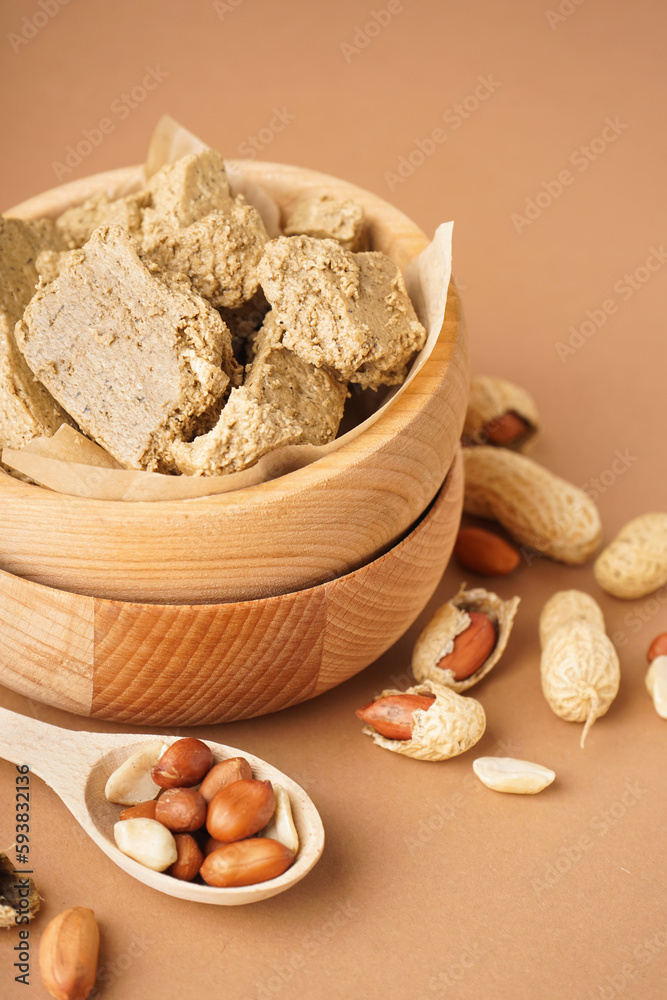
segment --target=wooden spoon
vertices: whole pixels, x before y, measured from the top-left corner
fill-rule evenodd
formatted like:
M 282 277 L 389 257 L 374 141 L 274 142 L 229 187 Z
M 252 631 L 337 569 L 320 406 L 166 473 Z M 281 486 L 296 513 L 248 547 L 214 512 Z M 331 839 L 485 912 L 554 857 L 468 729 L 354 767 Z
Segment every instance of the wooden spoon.
M 236 748 L 207 741 L 216 761 L 240 755 L 247 759 L 255 777 L 282 785 L 289 795 L 300 844 L 296 859 L 283 875 L 265 882 L 239 888 L 217 888 L 183 881 L 147 868 L 122 853 L 116 846 L 113 835 L 113 824 L 118 821 L 121 807 L 106 800 L 104 790 L 109 775 L 128 757 L 148 741 L 175 742 L 175 737 L 128 734 L 107 734 L 65 730 L 0 708 L 0 756 L 18 765 L 26 764 L 56 792 L 83 828 L 114 863 L 138 880 L 163 893 L 183 899 L 220 905 L 238 905 L 265 899 L 289 889 L 307 874 L 321 856 L 324 845 L 324 830 L 319 814 L 307 794 L 296 782 L 263 760 Z

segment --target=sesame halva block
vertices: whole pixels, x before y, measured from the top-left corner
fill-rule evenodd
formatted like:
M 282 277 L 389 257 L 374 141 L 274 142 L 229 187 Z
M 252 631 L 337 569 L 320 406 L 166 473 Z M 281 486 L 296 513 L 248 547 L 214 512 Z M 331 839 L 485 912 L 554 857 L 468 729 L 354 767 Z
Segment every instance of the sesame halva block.
M 209 433 L 199 437 L 190 443 L 174 442 L 171 451 L 173 462 L 182 473 L 199 476 L 221 475 L 241 471 L 254 465 L 261 457 L 277 448 L 302 442 L 303 433 L 299 424 L 293 421 L 270 404 L 260 402 L 246 386 L 233 389 L 216 425 Z
M 254 353 L 253 362 L 248 366 L 245 386 L 254 391 L 258 399 L 271 404 L 301 426 L 303 433 L 303 442 L 319 446 L 335 439 L 341 421 L 348 392 L 346 384 L 338 380 L 332 372 L 325 368 L 318 368 L 302 359 L 282 343 L 284 332 L 276 320 L 275 313 L 271 311 L 252 342 Z
M 257 268 L 268 238 L 261 218 L 256 210 L 239 199 L 226 213 L 212 213 L 183 229 L 163 230 L 160 240 L 154 240 L 148 252 L 151 258 L 161 269 L 185 274 L 199 293 L 216 307 L 234 308 L 251 299 L 259 287 Z
M 213 213 L 226 213 L 232 210 L 234 200 L 227 177 L 222 157 L 215 150 L 207 149 L 199 153 L 186 155 L 175 162 L 162 168 L 152 176 L 148 183 L 146 190 L 151 203 L 144 213 L 143 221 L 145 248 L 150 249 L 153 233 L 159 241 L 161 229 L 165 227 L 177 229 L 187 227 Z
M 284 234 L 288 236 L 297 235 L 305 235 L 320 239 L 336 239 L 344 249 L 354 252 L 368 250 L 368 234 L 362 206 L 350 199 L 342 199 L 326 194 L 303 196 L 288 206 L 285 215 Z
M 83 249 L 71 251 L 55 281 L 37 291 L 16 329 L 17 343 L 33 372 L 90 437 L 103 446 L 123 467 L 156 471 L 172 471 L 167 455 L 174 441 L 189 436 L 193 423 L 217 404 L 238 368 L 231 352 L 231 336 L 217 312 L 193 290 L 185 276 L 157 272 L 125 230 L 117 226 L 104 226 L 96 230 Z
M 321 445 L 335 438 L 342 416 L 348 388 L 325 369 L 318 369 L 299 358 L 281 343 L 282 331 L 270 312 L 261 330 L 253 337 L 254 359 L 246 370 L 246 379 L 242 387 L 233 389 L 216 426 L 208 433 L 189 443 L 176 443 L 172 452 L 175 464 L 183 472 L 194 475 L 218 475 L 240 471 L 253 465 L 264 455 L 279 447 L 296 444 Z
M 192 154 L 160 170 L 151 178 L 147 190 L 152 202 L 143 215 L 143 248 L 161 268 L 187 275 L 196 289 L 213 305 L 220 308 L 237 308 L 254 295 L 259 286 L 256 270 L 268 237 L 260 214 L 241 197 L 235 199 L 231 192 L 222 157 L 215 151 L 208 149 L 198 154 Z
M 140 234 L 142 226 L 142 210 L 148 203 L 148 195 L 142 191 L 112 201 L 105 192 L 93 196 L 80 205 L 68 209 L 57 218 L 56 225 L 68 242 L 70 248 L 80 248 L 86 243 L 94 231 L 103 225 L 118 225 L 134 236 Z
M 259 269 L 260 283 L 284 331 L 282 343 L 312 365 L 331 368 L 340 380 L 358 383 L 365 388 L 402 383 L 407 373 L 407 366 L 414 354 L 424 346 L 426 333 L 407 294 L 400 270 L 388 257 L 378 252 L 353 254 L 332 240 L 319 240 L 305 236 L 279 237 L 267 244 Z
M 14 329 L 35 291 L 39 278 L 35 263 L 43 248 L 62 248 L 64 241 L 51 221 L 28 222 L 18 219 L 0 218 L 0 447 L 19 449 L 37 436 L 52 436 L 61 425 L 72 421 L 35 377 L 16 346 Z

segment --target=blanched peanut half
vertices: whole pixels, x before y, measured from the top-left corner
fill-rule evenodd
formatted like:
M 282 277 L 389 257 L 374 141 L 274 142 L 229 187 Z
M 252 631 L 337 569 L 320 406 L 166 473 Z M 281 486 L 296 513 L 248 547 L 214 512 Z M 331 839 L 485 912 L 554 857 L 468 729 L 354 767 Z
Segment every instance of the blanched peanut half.
M 653 699 L 654 706 L 656 711 L 661 718 L 667 719 L 667 655 L 660 655 L 653 659 L 646 675 L 646 686 Z
M 118 822 L 114 826 L 114 839 L 120 851 L 146 867 L 161 872 L 177 861 L 178 851 L 173 834 L 164 826 L 156 820 L 147 818 L 137 818 Z
M 108 801 L 127 806 L 133 806 L 155 798 L 160 793 L 160 788 L 152 779 L 151 770 L 169 746 L 161 741 L 148 743 L 125 760 L 108 778 L 105 788 L 105 795 Z
M 270 822 L 258 836 L 278 841 L 287 847 L 296 855 L 299 847 L 299 839 L 293 819 L 289 796 L 287 792 L 282 786 L 274 784 L 273 788 L 276 802 L 275 812 Z
M 540 792 L 555 780 L 555 772 L 545 767 L 528 761 L 511 758 L 489 757 L 483 757 L 473 760 L 473 769 L 478 778 L 489 788 L 496 791 L 519 794 L 534 794 Z

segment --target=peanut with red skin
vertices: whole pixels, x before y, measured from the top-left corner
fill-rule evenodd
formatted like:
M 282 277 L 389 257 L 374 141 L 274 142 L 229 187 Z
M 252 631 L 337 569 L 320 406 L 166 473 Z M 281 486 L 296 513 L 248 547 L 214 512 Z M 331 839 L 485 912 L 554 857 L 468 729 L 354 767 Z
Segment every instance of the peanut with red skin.
M 280 842 L 269 838 L 253 838 L 227 844 L 208 855 L 201 866 L 200 873 L 206 883 L 213 886 L 226 887 L 235 887 L 255 884 L 275 878 L 284 873 L 294 860 L 294 853 Z
M 184 833 L 194 832 L 203 826 L 206 819 L 207 805 L 202 795 L 195 788 L 168 788 L 157 800 L 154 818 L 173 832 Z
M 174 837 L 178 853 L 177 861 L 166 870 L 166 874 L 183 881 L 191 881 L 196 877 L 203 862 L 204 856 L 195 839 L 188 833 L 176 833 Z
M 659 635 L 654 639 L 649 648 L 647 656 L 648 662 L 650 663 L 659 656 L 663 656 L 667 655 L 667 632 L 666 632 Z
M 216 792 L 237 780 L 253 778 L 251 766 L 244 757 L 234 757 L 225 760 L 214 765 L 204 778 L 200 786 L 199 791 L 208 804 Z
M 520 561 L 520 556 L 518 551 L 501 537 L 482 528 L 476 527 L 464 527 L 459 532 L 454 548 L 454 555 L 463 567 L 481 575 L 492 576 L 509 574 L 516 569 Z
M 475 673 L 490 656 L 496 644 L 497 639 L 496 628 L 488 616 L 480 612 L 469 611 L 470 624 L 467 629 L 456 636 L 453 641 L 454 649 L 440 659 L 437 665 L 440 669 L 447 669 L 452 671 L 455 681 L 463 680 Z
M 261 830 L 269 821 L 273 815 L 276 805 L 274 792 L 270 781 L 262 781 L 254 779 L 241 779 L 219 790 L 214 796 L 208 806 L 206 825 L 209 834 L 216 839 L 228 843 L 250 837 Z
M 136 818 L 148 818 L 155 819 L 155 815 L 157 800 L 153 799 L 127 808 L 122 811 L 119 817 L 120 821 Z
M 198 785 L 213 765 L 213 754 L 209 747 L 198 739 L 187 737 L 177 741 L 169 747 L 152 768 L 151 775 L 154 782 L 162 788 L 191 787 Z
M 509 446 L 527 434 L 530 430 L 529 426 L 523 419 L 513 412 L 508 412 L 487 422 L 482 428 L 480 438 L 497 446 Z
M 356 715 L 363 721 L 369 724 L 379 733 L 389 739 L 398 740 L 408 740 L 412 737 L 413 723 L 413 712 L 417 709 L 429 710 L 435 699 L 427 696 L 410 694 L 391 695 L 368 704 L 356 711 Z

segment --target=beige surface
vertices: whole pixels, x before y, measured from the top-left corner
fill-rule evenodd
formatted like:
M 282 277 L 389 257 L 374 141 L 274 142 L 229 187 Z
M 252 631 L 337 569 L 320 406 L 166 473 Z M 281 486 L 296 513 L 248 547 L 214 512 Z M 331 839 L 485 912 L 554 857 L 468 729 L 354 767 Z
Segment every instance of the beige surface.
M 667 15 L 659 0 L 564 3 L 406 1 L 377 37 L 361 36 L 371 10 L 388 11 L 388 3 L 240 0 L 184 3 L 168 0 L 69 3 L 14 54 L 8 37 L 38 5 L 6 0 L 0 16 L 5 93 L 1 121 L 17 152 L 0 163 L 3 204 L 10 205 L 61 180 L 143 159 L 146 135 L 164 109 L 229 155 L 247 156 L 254 140 L 266 159 L 296 163 L 345 177 L 393 201 L 430 234 L 441 219 L 455 217 L 455 273 L 462 284 L 470 331 L 473 372 L 502 375 L 527 386 L 538 401 L 545 428 L 532 456 L 597 495 L 608 540 L 632 515 L 667 508 L 664 450 L 664 167 L 667 143 L 661 112 Z M 626 603 L 601 595 L 589 567 L 569 569 L 540 559 L 497 587 L 503 596 L 521 593 L 522 603 L 506 657 L 475 691 L 490 719 L 486 735 L 472 753 L 435 765 L 384 752 L 363 736 L 353 711 L 387 686 L 403 686 L 412 643 L 427 616 L 370 670 L 317 700 L 274 716 L 196 732 L 256 753 L 300 781 L 319 808 L 327 833 L 326 853 L 314 871 L 291 892 L 253 907 L 211 913 L 129 882 L 78 829 L 54 794 L 33 780 L 33 860 L 45 903 L 30 938 L 33 949 L 46 919 L 68 905 L 94 906 L 103 931 L 101 995 L 110 1000 L 324 998 L 551 1000 L 556 997 L 658 1000 L 664 995 L 667 936 L 665 857 L 665 728 L 644 688 L 645 652 L 654 635 L 667 629 L 667 594 Z M 540 695 L 537 623 L 541 603 L 557 588 L 585 588 L 599 599 L 621 659 L 621 693 L 580 751 L 578 726 L 556 719 Z M 498 754 L 533 760 L 556 770 L 556 782 L 537 797 L 503 796 L 484 788 L 472 774 L 471 757 Z M 106 117 L 113 128 L 71 174 L 56 176 L 52 165 Z M 33 959 L 30 991 L 11 982 L 12 938 L 0 937 L 2 997 L 43 997 Z M 13 766 L 1 764 L 0 847 L 13 842 Z M 2 692 L 6 706 L 77 729 L 84 721 Z M 386 179 L 436 128 L 439 144 L 405 180 Z M 540 191 L 548 205 L 518 233 L 512 221 Z M 431 606 L 455 593 L 463 574 L 452 566 Z M 123 96 L 144 80 L 155 88 L 131 111 Z

